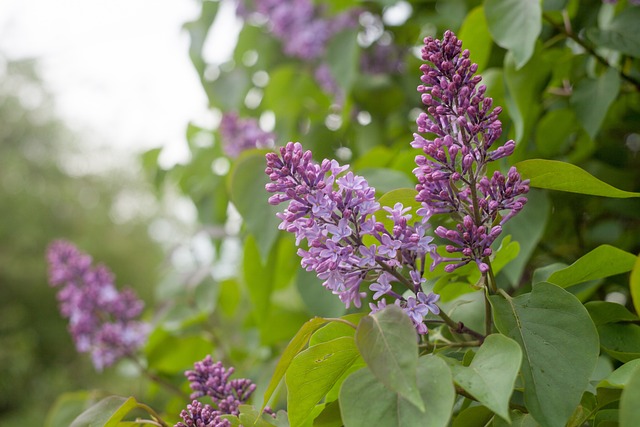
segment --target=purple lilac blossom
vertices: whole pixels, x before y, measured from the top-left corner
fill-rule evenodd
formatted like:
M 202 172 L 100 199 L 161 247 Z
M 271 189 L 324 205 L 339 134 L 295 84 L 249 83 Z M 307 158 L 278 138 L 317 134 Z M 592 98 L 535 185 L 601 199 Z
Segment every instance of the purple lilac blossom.
M 241 119 L 235 112 L 223 113 L 219 129 L 221 136 L 224 152 L 230 157 L 235 158 L 239 156 L 243 151 L 254 148 L 272 148 L 275 140 L 275 134 L 263 131 L 259 126 L 257 120 L 252 118 Z
M 194 399 L 191 404 L 187 405 L 187 409 L 181 411 L 180 416 L 183 420 L 183 422 L 179 422 L 173 427 L 231 427 L 231 421 L 219 418 L 224 414 L 209 405 L 204 405 L 200 402 Z
M 137 320 L 145 306 L 129 288 L 119 292 L 115 287 L 113 274 L 103 265 L 92 267 L 92 257 L 79 251 L 73 244 L 63 241 L 55 241 L 48 247 L 47 256 L 49 267 L 49 279 L 51 286 L 59 288 L 57 296 L 62 316 L 69 319 L 69 330 L 75 343 L 77 351 L 91 353 L 93 365 L 99 371 L 113 364 L 121 358 L 134 354 L 136 350 L 144 344 L 150 329 L 148 324 Z
M 405 66 L 404 56 L 408 50 L 398 45 L 391 43 L 381 43 L 377 42 L 364 51 L 360 59 L 360 68 L 363 73 L 370 74 L 394 74 L 403 73 Z
M 214 363 L 211 356 L 207 355 L 202 361 L 194 363 L 194 369 L 185 372 L 185 375 L 190 383 L 190 387 L 193 391 L 190 397 L 194 399 L 205 396 L 210 396 L 217 408 L 220 414 L 226 414 L 239 415 L 238 407 L 247 401 L 257 386 L 247 379 L 237 379 L 229 380 L 229 377 L 234 373 L 234 368 L 225 369 L 221 362 Z
M 357 13 L 352 11 L 345 12 L 332 17 L 323 17 L 323 8 L 315 5 L 311 0 L 254 0 L 255 11 L 266 19 L 273 35 L 283 43 L 283 50 L 286 55 L 307 61 L 317 59 L 323 56 L 326 50 L 326 46 L 333 35 L 343 30 L 357 25 Z M 239 10 L 246 12 L 246 7 L 241 3 Z
M 376 221 L 375 215 L 381 208 L 375 197 L 375 191 L 363 177 L 347 172 L 348 166 L 341 166 L 337 161 L 325 159 L 319 164 L 312 161 L 312 152 L 303 150 L 301 144 L 291 142 L 280 149 L 280 155 L 268 152 L 266 173 L 272 181 L 265 186 L 267 191 L 274 194 L 269 199 L 269 204 L 289 203 L 284 211 L 277 214 L 282 221 L 278 228 L 295 234 L 298 247 L 305 240 L 307 249 L 300 247 L 301 265 L 308 271 L 314 271 L 323 282 L 323 286 L 339 297 L 347 308 L 351 305 L 361 307 L 361 300 L 368 294 L 360 288 L 367 282 L 377 304 L 370 304 L 373 312 L 387 305 L 386 298 L 391 298 L 409 314 L 419 333 L 427 333 L 423 318 L 427 313 L 440 311 L 433 304 L 439 297 L 433 294 L 418 300 L 413 296 L 407 298 L 393 290 L 392 283 L 400 283 L 415 296 L 423 293 L 422 282 L 426 256 L 436 250 L 431 238 L 425 234 L 428 227 L 428 217 L 419 217 L 411 226 L 409 209 L 398 203 L 393 208 L 384 207 L 394 224 L 392 231 L 387 230 L 383 223 Z M 365 244 L 365 239 L 376 243 Z
M 479 85 L 481 77 L 475 74 L 478 65 L 470 63 L 468 50 L 461 51 L 461 43 L 451 31 L 446 31 L 442 41 L 427 36 L 422 52 L 422 59 L 431 63 L 421 65 L 422 76 L 418 91 L 422 93 L 422 102 L 428 109 L 417 118 L 418 130 L 411 145 L 422 150 L 425 155 L 416 156 L 417 167 L 413 171 L 418 179 L 416 200 L 422 204 L 422 211 L 432 214 L 447 213 L 458 222 L 453 230 L 440 225 L 435 231 L 436 235 L 451 243 L 445 247 L 448 253 L 460 253 L 457 257 L 436 257 L 434 263 L 447 262 L 445 270 L 450 272 L 472 261 L 476 262 L 480 271 L 484 274 L 490 269 L 485 261 L 492 253 L 491 245 L 501 232 L 503 224 L 522 209 L 528 199 L 521 197 L 529 191 L 529 180 L 523 180 L 513 166 L 506 176 L 497 171 L 490 177 L 486 177 L 487 163 L 511 155 L 515 148 L 515 142 L 511 139 L 499 147 L 490 149 L 502 134 L 501 122 L 497 119 L 502 107 L 492 108 L 492 99 L 484 96 L 487 86 Z

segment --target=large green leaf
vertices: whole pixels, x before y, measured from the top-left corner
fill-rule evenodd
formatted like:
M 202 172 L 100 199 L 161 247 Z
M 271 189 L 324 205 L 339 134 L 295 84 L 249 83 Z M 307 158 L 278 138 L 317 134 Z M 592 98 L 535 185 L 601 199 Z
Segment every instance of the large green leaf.
M 306 346 L 312 334 L 328 321 L 323 318 L 316 317 L 306 322 L 299 330 L 289 343 L 283 352 L 277 365 L 274 373 L 266 389 L 264 396 L 264 400 L 262 410 L 266 407 L 275 390 L 281 381 L 295 356 Z
M 640 358 L 640 326 L 629 323 L 608 323 L 599 325 L 598 324 L 597 329 L 600 336 L 600 342 L 603 349 L 610 355 L 616 359 L 625 363 L 634 359 Z
M 508 221 L 503 227 L 503 236 L 511 235 L 513 240 L 519 243 L 520 246 L 517 258 L 506 265 L 500 275 L 505 275 L 509 281 L 513 286 L 517 286 L 520 282 L 521 277 L 527 263 L 543 234 L 551 211 L 549 199 L 546 193 L 540 190 L 532 189 L 527 195 L 528 202 L 525 208 L 517 215 Z
M 499 334 L 494 334 L 487 337 L 468 367 L 456 363 L 450 365 L 456 383 L 481 403 L 504 419 L 509 421 L 509 402 L 520 367 L 522 359 L 522 351 L 517 343 L 511 339 Z
M 246 288 L 247 288 L 250 300 L 253 306 L 253 314 L 257 320 L 264 318 L 268 315 L 271 304 L 271 296 L 274 286 L 274 278 L 275 250 L 269 251 L 267 260 L 263 262 L 260 254 L 260 250 L 253 234 L 249 234 L 245 240 L 242 268 L 242 274 Z
M 640 425 L 640 405 L 638 404 L 640 395 L 640 366 L 635 368 L 621 395 L 620 406 L 620 427 L 636 427 Z
M 431 427 L 444 427 L 448 425 L 455 397 L 450 370 L 444 361 L 437 357 L 431 355 L 420 358 L 417 368 L 418 385 L 423 405 L 427 409 L 424 413 L 402 397 L 390 390 L 374 376 L 368 368 L 361 369 L 347 378 L 343 384 L 340 393 L 340 406 L 345 427 L 395 426 L 400 427 L 412 426 Z
M 640 197 L 640 193 L 626 191 L 618 189 L 596 178 L 584 170 L 572 164 L 554 160 L 534 159 L 520 161 L 515 165 L 523 178 L 531 180 L 530 186 L 534 187 L 583 194 L 616 198 L 621 198 Z
M 458 33 L 459 40 L 462 40 L 464 49 L 468 49 L 470 53 L 470 60 L 478 65 L 478 72 L 483 71 L 488 61 L 492 45 L 492 38 L 488 28 L 483 6 L 478 6 L 468 13 Z
M 489 31 L 498 45 L 512 52 L 515 59 L 516 67 L 520 68 L 527 63 L 533 54 L 536 41 L 542 29 L 542 12 L 539 0 L 485 0 L 484 4 L 485 14 Z
M 617 71 L 613 68 L 609 68 L 603 75 L 596 79 L 592 79 L 586 78 L 577 83 L 572 93 L 570 101 L 578 120 L 590 136 L 594 140 L 598 132 L 613 101 L 617 98 L 620 87 L 620 78 Z
M 358 29 L 353 29 L 340 32 L 329 43 L 326 56 L 332 75 L 342 90 L 348 94 L 357 76 L 359 61 L 359 46 L 357 40 Z
M 303 301 L 311 314 L 326 317 L 337 317 L 343 314 L 346 310 L 345 306 L 338 297 L 322 286 L 322 281 L 316 277 L 315 272 L 309 272 L 300 268 L 296 277 L 296 287 Z
M 134 397 L 109 396 L 92 406 L 81 414 L 71 423 L 70 427 L 116 427 L 119 422 L 131 411 L 139 405 Z
M 636 57 L 640 57 L 640 34 L 637 30 L 637 24 L 640 20 L 640 9 L 633 7 L 628 7 L 623 10 L 609 23 L 601 29 L 591 28 L 586 31 L 587 37 L 599 46 L 616 50 L 622 53 Z
M 417 387 L 416 374 L 418 355 L 417 335 L 414 326 L 405 312 L 397 306 L 392 305 L 372 315 L 364 317 L 359 323 L 355 337 L 358 348 L 363 358 L 375 376 L 385 385 L 424 411 L 423 402 Z
M 515 128 L 515 141 L 519 143 L 528 137 L 542 109 L 540 102 L 550 74 L 550 65 L 542 53 L 541 47 L 534 52 L 532 60 L 522 68 L 518 69 L 514 56 L 510 54 L 505 55 L 503 76 L 507 91 L 505 101 L 508 108 L 508 113 L 513 121 Z M 520 144 L 523 148 L 527 144 Z
M 95 392 L 79 391 L 75 392 L 70 392 L 62 394 L 56 398 L 55 402 L 48 412 L 44 427 L 69 427 L 75 418 L 96 402 L 97 397 Z
M 255 236 L 262 259 L 266 259 L 271 248 L 277 237 L 280 220 L 275 216 L 278 211 L 283 210 L 285 206 L 273 206 L 268 203 L 268 198 L 270 194 L 266 192 L 265 186 L 269 179 L 264 172 L 266 164 L 264 156 L 267 151 L 257 150 L 251 150 L 244 153 L 238 158 L 229 174 L 228 188 L 231 200 L 241 215 L 249 232 Z
M 313 346 L 299 353 L 293 360 L 286 374 L 287 394 L 287 410 L 291 427 L 301 426 L 314 408 L 339 379 L 360 357 L 353 337 L 343 337 Z
M 636 260 L 630 276 L 630 291 L 633 303 L 636 313 L 640 313 L 640 255 L 636 259 Z
M 599 279 L 627 272 L 631 270 L 636 260 L 636 256 L 627 252 L 609 245 L 601 245 L 580 258 L 570 266 L 561 270 L 557 271 L 550 275 L 547 281 L 564 288 L 577 284 L 592 280 Z
M 625 308 L 623 305 L 616 303 L 604 301 L 592 301 L 585 304 L 585 307 L 588 311 L 593 321 L 596 326 L 607 323 L 626 322 L 638 321 L 638 317 Z
M 609 376 L 598 383 L 598 388 L 606 388 L 623 389 L 627 384 L 630 380 L 635 370 L 640 367 L 640 359 L 635 359 L 629 362 L 628 362 L 621 366 L 609 375 Z
M 522 374 L 524 381 L 524 395 L 527 408 L 537 421 L 544 426 L 555 427 L 562 427 L 572 414 L 587 387 L 592 372 L 595 368 L 599 353 L 598 335 L 594 325 L 585 308 L 572 294 L 555 285 L 543 282 L 534 286 L 532 292 L 515 298 L 498 296 L 490 296 L 496 326 L 500 332 L 518 342 L 523 350 Z

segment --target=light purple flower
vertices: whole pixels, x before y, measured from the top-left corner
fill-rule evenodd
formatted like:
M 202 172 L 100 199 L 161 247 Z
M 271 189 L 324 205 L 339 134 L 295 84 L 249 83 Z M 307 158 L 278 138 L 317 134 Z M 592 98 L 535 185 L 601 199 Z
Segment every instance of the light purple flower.
M 120 292 L 115 288 L 113 275 L 105 266 L 99 265 L 93 268 L 91 257 L 79 251 L 73 244 L 63 241 L 54 241 L 47 250 L 47 258 L 49 265 L 49 281 L 52 286 L 60 288 L 57 294 L 61 315 L 69 320 L 69 330 L 75 343 L 77 351 L 90 353 L 94 367 L 100 371 L 124 357 L 132 355 L 144 344 L 150 329 L 149 325 L 138 320 L 144 306 L 132 290 L 126 289 Z
M 194 399 L 191 404 L 187 405 L 187 409 L 181 411 L 180 416 L 183 420 L 183 422 L 179 422 L 173 427 L 231 427 L 231 421 L 219 418 L 224 414 L 209 405 L 204 404 Z
M 366 283 L 375 300 L 382 297 L 395 298 L 399 306 L 405 308 L 408 300 L 392 290 L 392 282 L 400 282 L 412 292 L 422 292 L 422 273 L 426 255 L 436 250 L 431 237 L 424 235 L 427 225 L 420 217 L 414 225 L 407 224 L 411 216 L 410 209 L 398 204 L 386 209 L 394 223 L 393 230 L 387 230 L 381 222 L 376 221 L 375 216 L 380 210 L 380 205 L 375 199 L 375 189 L 371 188 L 363 177 L 354 174 L 334 160 L 326 159 L 319 163 L 313 162 L 311 152 L 302 150 L 301 144 L 290 142 L 277 153 L 267 153 L 267 167 L 265 171 L 271 182 L 266 185 L 266 190 L 273 194 L 268 201 L 275 205 L 286 202 L 287 206 L 278 216 L 281 220 L 280 228 L 295 234 L 297 246 L 307 245 L 298 249 L 302 266 L 308 271 L 314 271 L 323 282 L 323 286 L 339 297 L 346 307 L 353 305 L 358 308 L 368 293 L 360 289 Z M 375 239 L 377 243 L 363 244 L 364 237 Z M 416 324 L 416 328 L 423 334 L 427 329 Z M 410 277 L 403 276 L 402 270 Z
M 219 129 L 222 141 L 222 147 L 226 155 L 234 158 L 239 156 L 245 150 L 256 148 L 273 148 L 275 140 L 275 134 L 263 131 L 259 126 L 257 120 L 252 118 L 240 118 L 235 112 L 223 113 Z

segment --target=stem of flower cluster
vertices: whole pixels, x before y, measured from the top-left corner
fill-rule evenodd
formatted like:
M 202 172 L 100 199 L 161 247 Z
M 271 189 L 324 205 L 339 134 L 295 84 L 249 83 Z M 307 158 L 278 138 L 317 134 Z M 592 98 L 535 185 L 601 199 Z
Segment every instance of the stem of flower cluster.
M 466 326 L 461 322 L 457 322 L 452 319 L 441 309 L 439 315 L 455 334 L 466 334 L 470 335 L 474 337 L 478 340 L 480 344 L 484 341 L 485 337 L 486 336 Z
M 148 379 L 162 386 L 169 391 L 186 400 L 190 402 L 190 396 L 182 391 L 179 387 L 159 376 L 148 370 L 139 360 L 132 356 L 130 358 L 133 362 Z

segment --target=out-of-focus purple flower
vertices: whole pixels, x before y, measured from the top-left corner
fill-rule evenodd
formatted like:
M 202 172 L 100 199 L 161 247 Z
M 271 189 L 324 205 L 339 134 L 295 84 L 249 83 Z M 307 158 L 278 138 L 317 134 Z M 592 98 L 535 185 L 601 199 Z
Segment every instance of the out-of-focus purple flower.
M 221 414 L 239 415 L 238 407 L 247 401 L 257 386 L 247 379 L 237 379 L 229 380 L 229 377 L 234 373 L 234 368 L 225 369 L 221 362 L 214 363 L 211 356 L 207 355 L 205 359 L 194 364 L 194 369 L 184 372 L 187 378 L 193 391 L 190 397 L 194 399 L 205 396 L 210 396 Z
M 183 420 L 182 422 L 178 422 L 174 427 L 231 427 L 231 421 L 219 418 L 224 414 L 218 410 L 209 405 L 204 405 L 200 402 L 194 399 L 191 404 L 187 405 L 187 409 L 181 411 L 180 416 Z
M 342 166 L 334 160 L 325 159 L 320 164 L 313 162 L 311 152 L 302 150 L 301 143 L 290 143 L 280 149 L 280 155 L 268 152 L 266 173 L 272 181 L 265 186 L 267 191 L 274 194 L 268 199 L 273 206 L 288 201 L 287 208 L 277 216 L 282 220 L 279 228 L 295 234 L 297 245 L 306 242 L 306 248 L 298 248 L 298 254 L 302 257 L 301 264 L 308 271 L 314 271 L 323 282 L 323 286 L 338 296 L 346 306 L 361 307 L 361 300 L 368 294 L 360 288 L 363 283 L 371 282 L 369 289 L 374 292 L 373 298 L 380 301 L 371 311 L 376 311 L 385 306 L 387 297 L 395 299 L 397 304 L 410 314 L 419 332 L 426 333 L 426 328 L 418 318 L 420 313 L 427 314 L 431 309 L 424 304 L 417 309 L 407 305 L 408 299 L 393 290 L 393 283 L 400 283 L 409 291 L 415 294 L 422 291 L 422 275 L 427 254 L 435 253 L 435 246 L 430 242 L 434 239 L 426 234 L 428 217 L 421 217 L 411 225 L 407 224 L 411 216 L 408 209 L 399 203 L 392 208 L 385 208 L 394 224 L 392 230 L 387 230 L 383 223 L 377 221 L 375 216 L 381 207 L 375 199 L 375 189 L 362 177 L 346 171 L 349 166 Z M 364 244 L 364 238 L 376 240 L 375 244 Z
M 446 213 L 459 220 L 454 229 L 437 227 L 435 234 L 451 243 L 445 247 L 448 253 L 459 253 L 459 257 L 434 257 L 434 263 L 447 262 L 446 271 L 451 271 L 472 261 L 476 262 L 481 272 L 485 274 L 490 269 L 486 261 L 492 253 L 491 245 L 501 232 L 501 226 L 522 209 L 527 200 L 522 196 L 529 191 L 529 181 L 521 179 L 516 169 L 512 167 L 506 177 L 497 170 L 490 179 L 485 176 L 488 163 L 512 154 L 516 146 L 511 139 L 498 148 L 492 147 L 502 133 L 501 122 L 497 119 L 502 107 L 492 108 L 492 99 L 484 96 L 486 89 L 484 85 L 477 86 L 482 77 L 475 75 L 478 65 L 470 63 L 468 50 L 461 51 L 461 43 L 451 31 L 446 31 L 442 40 L 426 38 L 421 57 L 430 63 L 421 65 L 422 76 L 418 91 L 422 93 L 422 102 L 428 109 L 417 118 L 418 130 L 411 145 L 422 150 L 424 154 L 416 157 L 417 166 L 413 171 L 420 183 L 415 187 L 418 192 L 416 199 L 424 206 L 421 211 L 433 214 Z
M 129 288 L 120 292 L 115 288 L 113 274 L 103 265 L 92 267 L 92 257 L 79 251 L 73 244 L 63 241 L 54 241 L 47 250 L 47 258 L 49 265 L 49 281 L 52 286 L 59 288 L 57 295 L 62 316 L 69 319 L 69 329 L 78 351 L 91 353 L 92 360 L 95 368 L 99 371 L 111 365 L 121 358 L 133 354 L 145 342 L 150 329 L 148 324 L 137 320 L 145 306 Z
M 256 148 L 273 148 L 275 140 L 275 134 L 270 132 L 265 132 L 260 128 L 256 119 L 250 118 L 240 118 L 235 112 L 223 113 L 219 130 L 221 135 L 224 152 L 230 157 L 236 158 L 245 150 Z
M 315 5 L 311 0 L 254 0 L 255 11 L 266 19 L 273 35 L 283 43 L 283 50 L 286 55 L 307 61 L 317 59 L 324 55 L 328 43 L 332 36 L 346 28 L 354 27 L 358 24 L 356 12 L 350 11 L 331 17 L 323 17 L 323 8 Z M 242 5 L 242 9 L 246 16 L 246 6 Z
M 344 101 L 345 94 L 343 90 L 342 90 L 333 76 L 333 75 L 328 64 L 322 63 L 316 67 L 314 74 L 315 79 L 324 92 L 328 94 L 333 96 L 335 103 L 341 105 Z
M 360 60 L 360 67 L 362 72 L 368 74 L 395 74 L 402 73 L 405 67 L 404 55 L 407 53 L 407 49 L 392 43 L 379 43 L 374 44 L 362 53 Z

